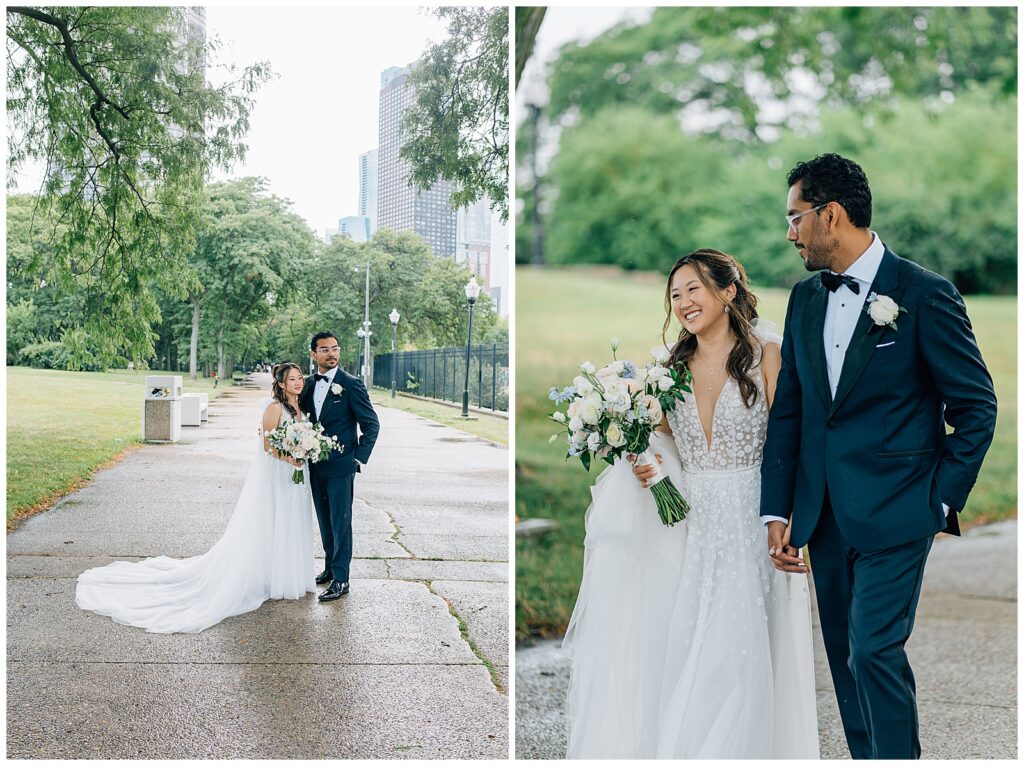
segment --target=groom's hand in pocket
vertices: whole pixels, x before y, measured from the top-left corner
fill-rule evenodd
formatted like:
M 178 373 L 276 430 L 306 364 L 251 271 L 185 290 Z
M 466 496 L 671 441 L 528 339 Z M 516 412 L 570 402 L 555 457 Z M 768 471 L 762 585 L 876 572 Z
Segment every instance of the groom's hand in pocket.
M 806 564 L 799 556 L 799 550 L 789 544 L 791 531 L 790 525 L 777 521 L 769 521 L 768 526 L 768 552 L 774 566 L 780 571 L 806 574 L 808 570 Z

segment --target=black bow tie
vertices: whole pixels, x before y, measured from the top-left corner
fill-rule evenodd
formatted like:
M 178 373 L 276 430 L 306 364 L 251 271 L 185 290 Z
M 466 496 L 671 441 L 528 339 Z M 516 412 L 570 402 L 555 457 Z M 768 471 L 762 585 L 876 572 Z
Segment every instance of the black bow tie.
M 317 373 L 313 375 L 316 381 L 327 381 L 329 376 Z
M 856 279 L 850 276 L 843 274 L 837 274 L 827 271 L 822 271 L 820 274 L 822 285 L 831 292 L 835 292 L 840 286 L 844 284 L 855 294 L 859 294 L 860 290 L 860 286 Z

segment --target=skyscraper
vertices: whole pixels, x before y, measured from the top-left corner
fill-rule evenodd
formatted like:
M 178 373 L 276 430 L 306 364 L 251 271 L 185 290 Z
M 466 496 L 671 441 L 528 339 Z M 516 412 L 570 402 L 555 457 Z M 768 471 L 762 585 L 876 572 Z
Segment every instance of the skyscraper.
M 374 149 L 363 153 L 359 158 L 359 192 L 358 215 L 369 219 L 369 232 L 371 236 L 376 230 L 377 223 L 378 175 L 378 151 Z
M 371 235 L 369 218 L 361 215 L 359 216 L 349 216 L 339 219 L 337 234 L 346 236 L 355 242 L 365 242 L 369 240 Z
M 400 231 L 412 231 L 423 237 L 429 244 L 434 256 L 453 258 L 456 253 L 456 215 L 448 203 L 452 188 L 450 182 L 440 182 L 426 191 L 419 191 L 409 185 L 410 166 L 398 156 L 402 146 L 401 125 L 404 114 L 414 101 L 414 92 L 407 82 L 410 72 L 408 68 L 392 67 L 382 72 L 379 108 L 378 180 L 377 227 Z

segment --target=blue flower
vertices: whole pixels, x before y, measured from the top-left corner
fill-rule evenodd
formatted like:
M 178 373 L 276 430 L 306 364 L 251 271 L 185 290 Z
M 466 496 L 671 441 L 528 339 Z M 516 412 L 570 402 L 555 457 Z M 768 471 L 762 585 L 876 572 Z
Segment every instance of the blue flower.
M 628 361 L 624 361 L 623 366 L 623 370 L 620 377 L 624 379 L 630 379 L 635 378 L 636 368 L 634 364 Z

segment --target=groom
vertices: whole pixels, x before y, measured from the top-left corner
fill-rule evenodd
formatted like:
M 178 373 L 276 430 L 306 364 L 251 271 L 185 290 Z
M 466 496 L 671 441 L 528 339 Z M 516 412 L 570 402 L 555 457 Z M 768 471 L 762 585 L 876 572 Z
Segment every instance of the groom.
M 352 509 L 355 473 L 368 461 L 379 431 L 379 423 L 364 384 L 338 367 L 340 348 L 335 336 L 328 332 L 318 332 L 311 340 L 311 359 L 316 364 L 318 372 L 308 377 L 299 401 L 301 408 L 313 421 L 322 424 L 326 436 L 336 436 L 344 449 L 340 452 L 332 450 L 329 459 L 310 466 L 310 484 L 325 553 L 325 569 L 316 578 L 316 584 L 332 583 L 319 597 L 320 601 L 332 601 L 349 592 L 349 572 L 352 553 Z
M 797 551 L 808 544 L 824 642 L 848 745 L 853 758 L 920 758 L 914 677 L 903 649 L 913 627 L 925 562 L 936 532 L 960 533 L 956 514 L 964 508 L 993 435 L 997 407 L 992 382 L 975 340 L 963 301 L 951 282 L 895 255 L 870 229 L 872 196 L 864 172 L 856 163 L 832 153 L 797 165 L 788 176 L 788 239 L 795 245 L 808 271 L 820 272 L 793 287 L 786 315 L 781 367 L 763 455 L 761 515 L 768 525 L 768 547 L 776 568 L 792 572 L 806 571 Z

